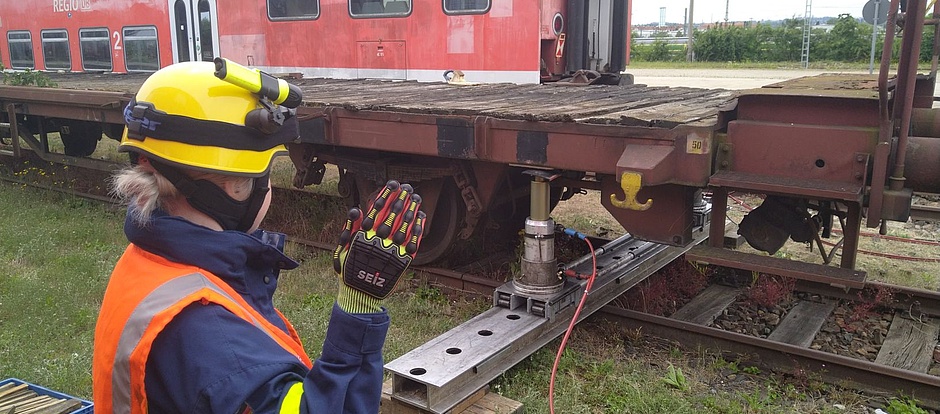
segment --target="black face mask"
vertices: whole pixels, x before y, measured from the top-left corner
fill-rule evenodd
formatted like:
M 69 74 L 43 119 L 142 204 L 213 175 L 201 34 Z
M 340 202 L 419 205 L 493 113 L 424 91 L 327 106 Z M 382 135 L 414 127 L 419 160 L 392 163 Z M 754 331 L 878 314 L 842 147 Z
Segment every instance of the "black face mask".
M 225 230 L 236 230 L 244 232 L 248 231 L 254 223 L 269 191 L 269 174 L 253 179 L 252 192 L 245 201 L 239 201 L 232 198 L 219 186 L 207 180 L 193 180 L 177 169 L 161 163 L 151 162 L 155 169 L 172 183 L 186 198 L 192 207 L 214 219 Z

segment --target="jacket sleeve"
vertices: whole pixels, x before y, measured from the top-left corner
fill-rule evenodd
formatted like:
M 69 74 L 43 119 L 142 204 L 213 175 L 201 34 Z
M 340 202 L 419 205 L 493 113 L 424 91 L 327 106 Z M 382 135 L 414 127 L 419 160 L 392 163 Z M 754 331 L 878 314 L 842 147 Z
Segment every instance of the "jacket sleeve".
M 382 351 L 389 326 L 389 317 L 387 312 L 364 314 L 353 314 L 347 313 L 334 304 L 321 356 L 314 363 L 313 369 L 308 373 L 303 383 L 303 401 L 307 412 L 340 413 L 377 413 L 379 409 L 383 376 L 383 360 Z

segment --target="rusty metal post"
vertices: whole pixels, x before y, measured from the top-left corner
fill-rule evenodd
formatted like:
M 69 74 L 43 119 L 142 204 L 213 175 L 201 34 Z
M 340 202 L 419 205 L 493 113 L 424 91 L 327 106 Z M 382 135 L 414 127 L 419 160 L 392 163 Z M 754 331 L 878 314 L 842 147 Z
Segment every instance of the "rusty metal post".
M 859 203 L 852 203 L 848 203 L 848 209 L 845 226 L 843 230 L 843 238 L 841 267 L 848 269 L 855 269 L 859 241 L 861 222 L 861 207 Z
M 10 127 L 11 139 L 13 147 L 13 155 L 15 159 L 19 159 L 21 155 L 19 132 L 15 109 L 15 104 L 11 103 L 7 105 L 7 109 L 8 117 L 10 121 Z
M 892 133 L 892 121 L 890 114 L 888 96 L 888 80 L 893 53 L 893 45 L 896 29 L 897 14 L 900 6 L 900 0 L 892 0 L 890 6 L 886 22 L 885 33 L 885 38 L 878 80 L 879 104 L 880 112 L 879 137 L 877 146 L 882 147 L 882 151 L 876 151 L 873 161 L 873 165 L 867 226 L 871 228 L 879 226 L 881 219 L 881 211 L 883 202 L 885 181 L 887 173 L 887 167 L 890 151 L 883 149 L 889 149 Z
M 940 42 L 934 41 L 933 44 L 932 56 L 931 77 L 936 84 L 936 79 L 938 68 L 938 57 L 940 57 Z M 940 22 L 938 22 L 938 16 L 940 16 L 940 2 L 934 2 L 933 18 L 932 19 L 934 27 L 934 39 L 940 39 Z
M 925 9 L 923 0 L 908 0 L 905 16 L 905 34 L 901 50 L 898 71 L 899 80 L 898 88 L 903 84 L 903 89 L 900 94 L 896 93 L 896 99 L 901 105 L 900 125 L 894 169 L 888 180 L 890 190 L 898 191 L 904 188 L 905 160 L 910 126 L 920 49 L 922 44 L 922 39 Z M 881 214 L 877 210 L 874 214 Z
M 721 248 L 724 246 L 724 242 L 725 226 L 727 214 L 727 210 L 728 190 L 724 187 L 718 187 L 713 189 L 711 202 L 712 206 L 711 219 L 709 231 L 709 246 Z

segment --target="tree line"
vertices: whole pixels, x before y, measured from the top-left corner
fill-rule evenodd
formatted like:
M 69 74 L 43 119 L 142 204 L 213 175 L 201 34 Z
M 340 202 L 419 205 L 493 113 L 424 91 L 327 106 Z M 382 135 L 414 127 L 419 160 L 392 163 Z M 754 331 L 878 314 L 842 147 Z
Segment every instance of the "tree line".
M 803 46 L 803 19 L 790 18 L 777 26 L 758 23 L 754 25 L 740 26 L 719 24 L 707 30 L 695 31 L 693 41 L 694 60 L 713 62 L 801 62 Z M 809 61 L 868 62 L 871 50 L 872 25 L 860 22 L 849 14 L 842 14 L 829 22 L 833 29 L 812 28 Z M 681 61 L 686 59 L 686 46 L 669 44 L 664 38 L 658 38 L 651 44 L 640 45 L 634 42 L 631 46 L 632 54 L 631 58 L 640 61 Z M 924 39 L 920 57 L 922 61 L 930 61 L 933 42 L 933 30 L 924 29 Z M 884 40 L 883 27 L 876 44 L 876 60 L 880 59 Z M 896 38 L 894 45 L 896 53 L 901 41 Z

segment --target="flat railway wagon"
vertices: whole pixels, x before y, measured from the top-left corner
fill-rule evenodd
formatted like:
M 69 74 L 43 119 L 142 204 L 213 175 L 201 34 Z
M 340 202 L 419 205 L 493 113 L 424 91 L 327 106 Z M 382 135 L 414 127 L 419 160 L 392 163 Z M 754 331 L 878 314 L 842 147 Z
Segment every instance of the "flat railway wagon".
M 447 70 L 460 70 L 470 81 L 487 82 L 537 83 L 579 69 L 606 70 L 615 74 L 624 68 L 629 52 L 629 1 L 625 0 L 225 0 L 45 0 L 41 2 L 0 1 L 0 60 L 5 68 L 81 72 L 150 72 L 176 62 L 212 59 L 219 56 L 273 73 L 299 73 L 306 77 L 404 79 L 437 82 Z
M 296 110 L 301 122 L 302 137 L 289 148 L 297 171 L 295 186 L 318 185 L 327 163 L 340 167 L 340 190 L 355 203 L 368 191 L 392 177 L 415 183 L 430 215 L 428 239 L 417 262 L 427 263 L 444 257 L 456 242 L 479 235 L 486 227 L 514 233 L 525 226 L 529 239 L 542 244 L 553 233 L 551 227 L 530 228 L 527 217 L 538 216 L 544 225 L 554 204 L 586 189 L 599 190 L 602 203 L 630 234 L 645 240 L 689 248 L 696 239 L 693 233 L 710 218 L 709 244 L 692 249 L 690 256 L 712 263 L 824 281 L 846 286 L 861 286 L 866 275 L 854 269 L 861 226 L 878 227 L 886 220 L 907 221 L 914 191 L 940 194 L 940 114 L 932 108 L 937 68 L 919 76 L 915 51 L 920 48 L 926 3 L 907 0 L 907 12 L 894 0 L 888 24 L 904 21 L 898 40 L 891 26 L 885 49 L 890 52 L 896 39 L 902 43 L 897 75 L 890 77 L 891 55 L 885 55 L 878 75 L 826 75 L 795 80 L 743 92 L 631 85 L 498 84 L 456 85 L 446 82 L 317 79 L 304 77 L 291 80 L 304 91 L 304 103 Z M 122 110 L 147 74 L 85 74 L 53 74 L 62 88 L 0 87 L 2 114 L 14 133 L 49 160 L 78 163 L 104 134 L 118 138 L 123 122 Z M 732 190 L 766 195 L 766 201 L 743 220 L 739 231 L 753 247 L 772 253 L 788 240 L 810 242 L 831 235 L 834 224 L 840 222 L 844 235 L 839 266 L 810 264 L 722 249 L 727 195 Z M 49 153 L 45 135 L 57 130 L 66 144 L 65 154 Z

